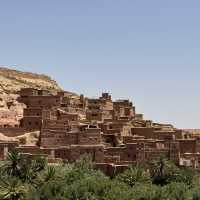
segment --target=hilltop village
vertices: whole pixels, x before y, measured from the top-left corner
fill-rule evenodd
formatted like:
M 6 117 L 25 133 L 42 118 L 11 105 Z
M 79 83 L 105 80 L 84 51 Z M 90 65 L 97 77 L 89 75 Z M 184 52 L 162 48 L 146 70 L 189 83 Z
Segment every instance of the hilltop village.
M 109 175 L 120 172 L 127 168 L 131 164 L 143 163 L 147 164 L 157 157 L 164 156 L 181 166 L 190 166 L 196 168 L 200 168 L 200 140 L 199 136 L 176 128 L 169 124 L 165 124 L 155 123 L 149 120 L 144 120 L 142 114 L 138 114 L 133 103 L 128 100 L 113 100 L 110 94 L 104 93 L 98 98 L 87 98 L 82 95 L 73 98 L 68 92 L 60 91 L 51 93 L 47 90 L 41 90 L 30 88 L 23 88 L 19 93 L 18 102 L 24 104 L 23 118 L 19 120 L 19 124 L 12 127 L 5 124 L 0 129 L 7 136 L 19 135 L 23 132 L 32 132 L 39 133 L 35 135 L 36 143 L 33 145 L 28 144 L 23 137 L 16 141 L 0 141 L 0 159 L 5 159 L 9 151 L 16 148 L 22 154 L 32 157 L 38 155 L 42 155 L 46 157 L 49 163 L 59 163 L 63 161 L 73 162 L 86 155 L 90 157 L 95 164 L 95 168 L 100 170 Z

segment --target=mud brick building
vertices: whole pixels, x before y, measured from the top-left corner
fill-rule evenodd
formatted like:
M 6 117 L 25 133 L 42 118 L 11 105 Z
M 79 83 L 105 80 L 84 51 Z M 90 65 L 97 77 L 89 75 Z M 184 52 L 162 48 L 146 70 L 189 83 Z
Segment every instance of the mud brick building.
M 175 128 L 169 124 L 156 123 L 151 120 L 145 120 L 142 114 L 138 114 L 135 107 L 131 101 L 127 100 L 112 100 L 110 93 L 104 93 L 98 98 L 87 98 L 82 95 L 76 97 L 70 96 L 68 92 L 62 91 L 52 94 L 48 91 L 29 88 L 25 88 L 19 92 L 20 96 L 18 100 L 26 105 L 20 125 L 19 129 L 30 131 L 36 130 L 40 132 L 38 143 L 34 146 L 20 145 L 16 142 L 12 143 L 0 143 L 0 158 L 4 159 L 9 149 L 16 148 L 22 153 L 27 153 L 31 155 L 44 155 L 48 158 L 49 162 L 56 162 L 62 160 L 73 162 L 83 156 L 89 156 L 95 164 L 96 168 L 101 170 L 111 176 L 124 170 L 131 164 L 135 164 L 140 162 L 147 163 L 161 156 L 165 156 L 179 165 L 188 165 L 196 168 L 200 168 L 200 136 L 191 134 Z
M 21 121 L 21 127 L 25 128 L 28 130 L 40 130 L 42 125 L 43 119 L 43 113 L 44 111 L 44 115 L 47 114 L 47 111 L 52 109 L 56 107 L 60 107 L 61 105 L 62 98 L 58 95 L 53 95 L 48 92 L 50 91 L 42 90 L 38 90 L 30 88 L 25 88 L 20 91 L 20 96 L 18 99 L 18 101 L 25 104 L 27 108 L 25 109 L 24 110 L 24 116 L 22 120 Z M 45 112 L 46 109 L 46 113 Z
M 115 101 L 113 104 L 114 112 L 114 117 L 117 119 L 127 117 L 129 119 L 131 119 L 135 117 L 135 106 L 134 108 L 132 102 L 128 101 L 130 100 L 117 100 L 119 101 Z
M 14 149 L 18 146 L 18 143 L 15 141 L 11 142 L 0 142 L 0 159 L 2 160 L 6 159 L 8 152 Z

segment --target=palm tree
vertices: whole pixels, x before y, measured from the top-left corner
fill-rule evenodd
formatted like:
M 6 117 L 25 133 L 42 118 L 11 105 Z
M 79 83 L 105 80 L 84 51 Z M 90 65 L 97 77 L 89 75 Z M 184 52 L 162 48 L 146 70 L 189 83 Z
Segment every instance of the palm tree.
M 47 172 L 45 174 L 44 182 L 48 182 L 54 179 L 56 171 L 54 167 L 51 166 L 47 167 L 47 171 L 46 169 Z
M 154 184 L 162 186 L 166 185 L 171 182 L 176 181 L 177 174 L 180 170 L 170 161 L 168 160 L 164 157 L 161 157 L 156 160 L 154 160 L 151 164 L 151 172 L 153 183 Z
M 117 176 L 116 179 L 121 182 L 123 182 L 132 187 L 133 187 L 138 184 L 141 184 L 150 183 L 151 181 L 149 172 L 140 166 L 138 164 L 137 166 L 133 166 L 131 167 L 123 173 Z
M 16 150 L 12 150 L 14 151 L 9 152 L 7 157 L 8 163 L 7 162 L 5 166 L 4 164 L 4 169 L 7 175 L 17 177 L 21 176 L 20 175 L 20 166 L 21 156 Z
M 47 164 L 47 163 L 46 159 L 40 156 L 36 157 L 36 158 L 32 160 L 31 167 L 32 170 L 36 173 L 38 173 L 45 169 L 45 168 Z
M 0 182 L 0 199 L 5 200 L 20 200 L 24 199 L 24 197 L 27 191 L 27 188 L 23 185 L 22 184 L 19 180 L 19 179 L 12 177 L 1 177 Z
M 24 182 L 30 183 L 32 184 L 36 184 L 35 182 L 37 178 L 40 173 L 41 172 L 45 169 L 47 164 L 46 159 L 40 156 L 38 156 L 34 159 L 30 159 L 25 156 L 21 161 L 20 164 L 20 177 L 18 178 Z

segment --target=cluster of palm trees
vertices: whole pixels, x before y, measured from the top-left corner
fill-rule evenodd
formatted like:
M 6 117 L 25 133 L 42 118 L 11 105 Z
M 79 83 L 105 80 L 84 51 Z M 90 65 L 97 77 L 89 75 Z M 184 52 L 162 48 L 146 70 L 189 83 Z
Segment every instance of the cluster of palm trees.
M 25 154 L 20 154 L 16 151 L 13 151 L 8 154 L 8 160 L 0 162 L 0 200 L 161 200 L 200 200 L 200 177 L 199 173 L 191 169 L 185 168 L 180 169 L 165 158 L 160 158 L 154 161 L 147 167 L 139 165 L 131 167 L 123 173 L 111 178 L 106 176 L 100 172 L 93 170 L 92 164 L 89 158 L 86 157 L 72 164 L 66 162 L 53 166 L 48 165 L 45 158 L 39 156 L 31 157 Z

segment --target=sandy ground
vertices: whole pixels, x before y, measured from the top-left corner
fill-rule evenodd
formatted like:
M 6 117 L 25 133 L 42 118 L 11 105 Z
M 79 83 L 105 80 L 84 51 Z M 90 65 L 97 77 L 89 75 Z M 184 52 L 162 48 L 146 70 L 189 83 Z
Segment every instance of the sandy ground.
M 0 142 L 15 141 L 19 141 L 20 145 L 27 146 L 32 146 L 36 145 L 37 142 L 39 137 L 39 131 L 34 131 L 36 132 L 29 132 L 19 136 L 13 137 L 8 137 L 6 136 L 2 133 L 0 133 Z

